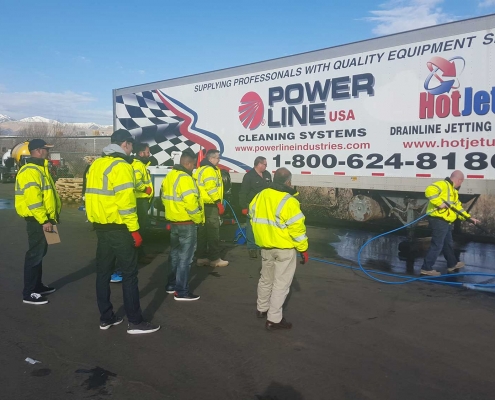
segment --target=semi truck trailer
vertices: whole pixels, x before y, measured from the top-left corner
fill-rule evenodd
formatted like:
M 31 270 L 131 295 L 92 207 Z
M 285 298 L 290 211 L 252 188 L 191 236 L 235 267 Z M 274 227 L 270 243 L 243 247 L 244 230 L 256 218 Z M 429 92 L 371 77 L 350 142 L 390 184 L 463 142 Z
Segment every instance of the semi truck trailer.
M 113 90 L 114 129 L 127 128 L 136 139 L 147 143 L 159 164 L 169 163 L 174 154 L 189 148 L 196 153 L 203 149 L 218 149 L 221 154 L 220 167 L 229 172 L 234 186 L 240 184 L 244 173 L 252 167 L 255 156 L 266 156 L 269 170 L 286 167 L 293 173 L 293 185 L 345 190 L 350 196 L 348 216 L 360 221 L 394 216 L 406 224 L 426 208 L 425 187 L 459 169 L 465 173 L 466 178 L 460 192 L 462 201 L 474 203 L 480 194 L 495 194 L 495 136 L 493 132 L 495 119 L 495 14 L 293 55 L 225 69 Z M 158 178 L 166 173 L 167 168 L 158 166 L 151 171 Z

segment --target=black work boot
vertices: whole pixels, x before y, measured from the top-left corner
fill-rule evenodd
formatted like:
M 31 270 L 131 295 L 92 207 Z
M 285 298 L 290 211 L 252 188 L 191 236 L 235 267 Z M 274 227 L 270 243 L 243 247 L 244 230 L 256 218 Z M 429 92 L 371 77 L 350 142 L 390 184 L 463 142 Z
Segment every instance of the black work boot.
M 285 320 L 285 318 L 281 318 L 283 319 L 278 323 L 274 323 L 270 321 L 267 320 L 265 324 L 265 328 L 268 330 L 288 329 L 291 329 L 293 324 Z

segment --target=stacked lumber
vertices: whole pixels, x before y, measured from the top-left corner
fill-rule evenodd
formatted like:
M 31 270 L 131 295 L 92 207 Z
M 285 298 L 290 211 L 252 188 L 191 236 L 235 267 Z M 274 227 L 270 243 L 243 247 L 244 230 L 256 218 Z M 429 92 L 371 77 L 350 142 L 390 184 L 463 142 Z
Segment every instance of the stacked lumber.
M 71 202 L 82 201 L 82 192 L 83 178 L 59 178 L 56 182 L 56 189 L 60 197 L 63 201 L 67 201 Z
M 98 156 L 84 156 L 83 159 L 87 164 L 91 164 L 98 158 L 100 157 Z

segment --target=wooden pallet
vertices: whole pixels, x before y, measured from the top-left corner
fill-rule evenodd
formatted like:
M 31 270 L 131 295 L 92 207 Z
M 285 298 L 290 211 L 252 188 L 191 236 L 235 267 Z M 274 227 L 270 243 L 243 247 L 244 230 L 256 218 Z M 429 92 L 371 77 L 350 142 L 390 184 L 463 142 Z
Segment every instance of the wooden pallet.
M 82 201 L 82 190 L 83 178 L 59 178 L 56 183 L 56 189 L 60 197 L 63 201 L 74 202 Z

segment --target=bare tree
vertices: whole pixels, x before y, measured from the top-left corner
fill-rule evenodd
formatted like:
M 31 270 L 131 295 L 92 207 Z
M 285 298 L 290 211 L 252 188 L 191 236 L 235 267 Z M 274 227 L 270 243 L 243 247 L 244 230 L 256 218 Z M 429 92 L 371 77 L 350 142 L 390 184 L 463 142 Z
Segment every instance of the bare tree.
M 18 135 L 23 137 L 30 138 L 44 138 L 52 135 L 49 134 L 51 130 L 50 124 L 42 122 L 36 122 L 34 123 L 25 124 L 20 130 L 16 131 Z
M 52 125 L 52 129 L 53 135 L 58 137 L 63 136 L 76 136 L 78 132 L 75 125 L 74 124 L 62 123 L 57 121 L 57 122 Z

